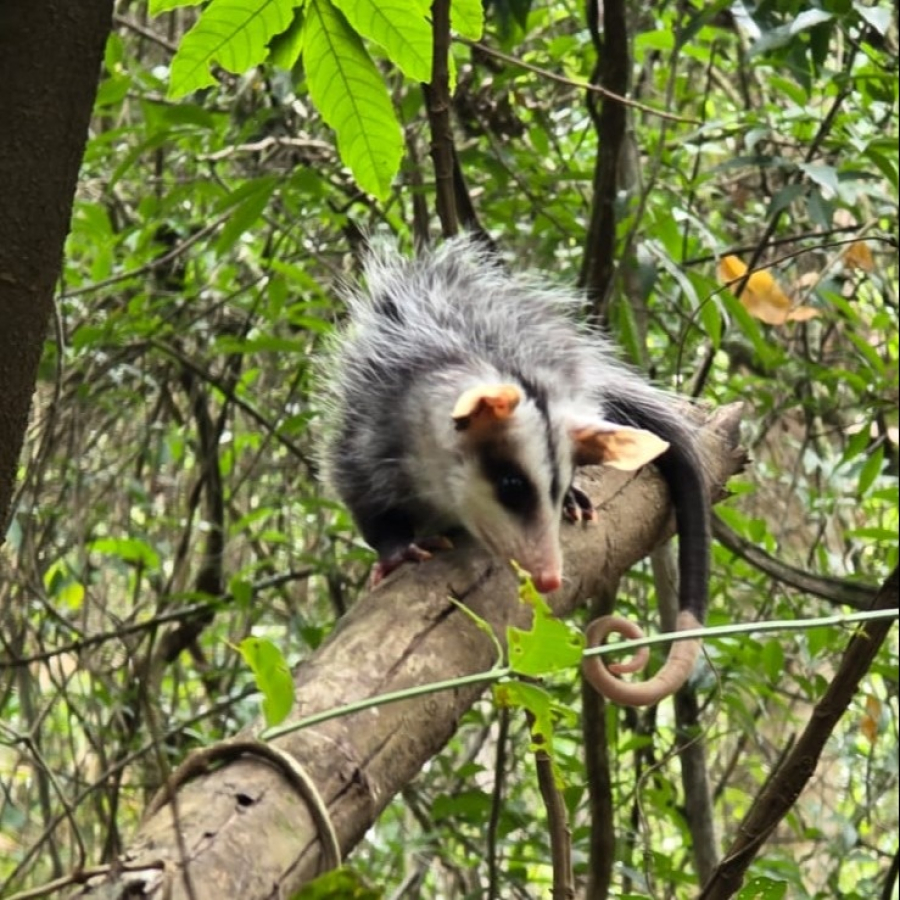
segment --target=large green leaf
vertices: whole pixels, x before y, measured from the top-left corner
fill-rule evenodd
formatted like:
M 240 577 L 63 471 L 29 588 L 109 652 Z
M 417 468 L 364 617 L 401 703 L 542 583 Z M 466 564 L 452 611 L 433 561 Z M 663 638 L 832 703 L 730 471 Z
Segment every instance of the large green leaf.
M 463 36 L 471 40 L 479 40 L 482 36 L 484 24 L 484 12 L 481 0 L 451 0 L 451 23 L 454 30 Z
M 382 3 L 375 0 L 338 0 L 335 4 L 358 33 L 382 46 L 391 60 L 410 79 L 425 82 L 430 81 L 432 64 L 432 29 L 426 17 L 427 5 L 418 10 L 409 0 L 394 0 Z
M 356 34 L 339 11 L 327 0 L 313 0 L 308 4 L 304 40 L 304 62 L 311 97 L 325 120 L 335 130 L 341 159 L 352 171 L 360 186 L 382 200 L 388 196 L 393 178 L 398 170 L 403 148 L 401 130 L 381 76 Z
M 286 30 L 293 20 L 294 1 L 288 0 L 212 0 L 196 24 L 184 37 L 172 62 L 169 91 L 170 98 L 178 98 L 192 91 L 214 84 L 211 66 L 218 65 L 230 72 L 240 74 L 263 62 L 269 55 L 268 43 L 277 35 Z

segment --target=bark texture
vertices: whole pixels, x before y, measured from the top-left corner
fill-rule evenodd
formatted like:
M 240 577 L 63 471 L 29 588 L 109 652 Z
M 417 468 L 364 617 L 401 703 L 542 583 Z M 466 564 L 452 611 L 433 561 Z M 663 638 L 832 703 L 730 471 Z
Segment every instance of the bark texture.
M 0 5 L 0 196 L 0 427 L 0 544 L 6 535 L 15 476 L 43 344 L 51 314 L 53 290 L 60 273 L 64 241 L 68 232 L 73 200 L 97 86 L 104 45 L 111 26 L 113 0 L 4 0 Z
M 474 548 L 461 548 L 418 566 L 407 565 L 356 605 L 324 646 L 295 672 L 296 719 L 384 693 L 486 671 L 496 661 L 493 643 L 447 596 L 454 595 L 487 621 L 502 640 L 507 625 L 527 626 L 530 614 L 518 604 L 512 572 Z M 174 804 L 165 805 L 146 820 L 122 861 L 128 868 L 107 880 L 103 888 L 137 897 L 208 898 L 288 896 L 319 873 L 323 847 L 307 805 L 280 772 L 262 760 L 248 757 L 234 761 L 178 787 Z M 482 693 L 484 685 L 472 684 L 336 718 L 277 739 L 274 744 L 297 761 L 317 787 L 332 822 L 343 854 L 348 854 L 390 800 L 451 737 L 462 715 Z M 559 616 L 616 581 L 621 573 L 671 533 L 672 524 L 663 483 L 650 468 L 639 474 L 588 471 L 580 481 L 599 508 L 597 526 L 564 528 L 566 584 L 549 599 Z M 705 426 L 711 449 L 709 478 L 715 497 L 728 476 L 742 467 L 744 458 L 735 445 L 740 406 L 721 409 Z M 100 884 L 94 879 L 79 896 L 95 896 Z M 184 871 L 188 869 L 193 891 L 186 889 Z M 177 816 L 181 845 L 172 826 Z

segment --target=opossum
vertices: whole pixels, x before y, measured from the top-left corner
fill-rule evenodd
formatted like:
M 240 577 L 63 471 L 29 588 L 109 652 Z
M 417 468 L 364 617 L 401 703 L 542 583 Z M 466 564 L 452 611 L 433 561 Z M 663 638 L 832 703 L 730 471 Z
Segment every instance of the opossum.
M 594 463 L 632 471 L 653 460 L 670 488 L 679 536 L 680 605 L 679 630 L 700 626 L 707 606 L 709 559 L 708 495 L 696 431 L 672 396 L 653 387 L 619 361 L 605 338 L 574 322 L 584 298 L 534 276 L 507 272 L 476 240 L 462 236 L 410 260 L 391 247 L 371 249 L 364 267 L 364 285 L 348 291 L 349 324 L 336 335 L 324 369 L 325 440 L 322 455 L 324 474 L 379 557 L 372 576 L 375 583 L 406 560 L 423 560 L 452 530 L 462 528 L 502 560 L 516 559 L 543 593 L 561 586 L 563 568 L 560 544 L 560 520 L 593 517 L 588 497 L 571 485 L 575 468 Z M 617 701 L 643 706 L 673 692 L 689 676 L 700 641 L 673 644 L 669 662 L 653 679 L 637 685 L 616 678 L 594 658 L 585 671 L 599 690 Z M 626 632 L 620 620 L 609 620 L 605 631 Z M 635 666 L 623 663 L 612 671 L 633 671 Z

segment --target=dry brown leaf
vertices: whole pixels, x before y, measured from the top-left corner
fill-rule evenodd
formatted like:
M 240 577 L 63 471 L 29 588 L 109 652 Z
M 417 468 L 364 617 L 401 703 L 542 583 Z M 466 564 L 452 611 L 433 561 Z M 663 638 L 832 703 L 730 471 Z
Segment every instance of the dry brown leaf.
M 791 309 L 791 301 L 768 271 L 760 270 L 752 273 L 747 280 L 740 297 L 741 302 L 750 314 L 767 324 L 781 325 L 788 321 L 807 321 L 818 316 L 820 312 L 812 307 L 800 306 Z M 731 255 L 721 258 L 718 268 L 718 278 L 727 285 L 746 275 L 747 267 L 738 257 Z
M 866 698 L 866 710 L 861 722 L 861 730 L 863 734 L 870 743 L 874 744 L 878 734 L 878 728 L 882 707 L 881 701 L 876 696 L 869 694 Z
M 872 273 L 875 269 L 875 262 L 871 251 L 868 245 L 863 241 L 856 241 L 848 247 L 844 254 L 843 259 L 846 266 L 850 269 L 857 268 L 867 273 Z
M 819 310 L 810 306 L 799 305 L 788 312 L 786 319 L 787 321 L 800 322 L 808 321 L 821 315 Z

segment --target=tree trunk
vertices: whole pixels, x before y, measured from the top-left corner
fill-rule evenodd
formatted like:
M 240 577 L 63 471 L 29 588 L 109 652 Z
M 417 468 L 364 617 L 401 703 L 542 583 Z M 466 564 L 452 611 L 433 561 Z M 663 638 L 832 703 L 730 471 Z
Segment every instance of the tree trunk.
M 6 534 L 17 464 L 51 310 L 54 287 L 60 273 L 64 242 L 69 229 L 73 200 L 97 86 L 105 41 L 111 26 L 113 0 L 4 0 L 0 5 L 0 185 L 0 387 L 0 544 Z
M 518 602 L 512 572 L 473 547 L 438 555 L 426 565 L 408 565 L 355 606 L 324 645 L 295 672 L 296 720 L 382 694 L 486 671 L 496 662 L 494 643 L 448 598 L 453 595 L 489 623 L 502 642 L 508 625 L 527 626 L 531 615 Z M 280 771 L 258 758 L 245 756 L 178 786 L 173 799 L 148 817 L 122 861 L 128 868 L 104 879 L 93 879 L 79 896 L 92 896 L 100 886 L 144 897 L 205 898 L 239 897 L 243 900 L 289 895 L 319 873 L 323 846 L 306 802 Z M 276 739 L 274 746 L 295 759 L 318 789 L 344 855 L 355 846 L 391 799 L 452 736 L 462 715 L 484 691 L 484 684 L 475 683 L 335 718 Z M 594 527 L 564 527 L 565 586 L 549 598 L 556 614 L 564 615 L 609 583 L 671 533 L 672 524 L 663 483 L 650 467 L 640 474 L 587 470 L 580 482 L 598 506 L 599 522 Z M 710 452 L 710 484 L 716 497 L 728 476 L 742 467 L 744 458 L 735 445 L 740 406 L 723 408 L 704 426 Z M 245 737 L 260 733 L 260 722 Z M 177 815 L 180 842 L 172 824 Z M 184 885 L 188 869 L 192 891 Z

